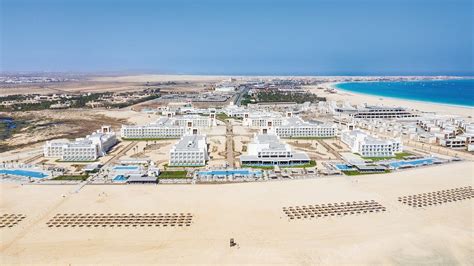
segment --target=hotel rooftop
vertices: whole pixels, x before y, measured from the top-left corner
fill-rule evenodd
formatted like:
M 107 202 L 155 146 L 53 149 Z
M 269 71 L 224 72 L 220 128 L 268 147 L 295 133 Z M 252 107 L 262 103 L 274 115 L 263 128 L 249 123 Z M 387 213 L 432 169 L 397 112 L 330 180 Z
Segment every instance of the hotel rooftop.
M 183 150 L 184 151 L 199 151 L 205 143 L 205 136 L 201 135 L 185 135 L 175 144 L 174 149 L 177 151 Z

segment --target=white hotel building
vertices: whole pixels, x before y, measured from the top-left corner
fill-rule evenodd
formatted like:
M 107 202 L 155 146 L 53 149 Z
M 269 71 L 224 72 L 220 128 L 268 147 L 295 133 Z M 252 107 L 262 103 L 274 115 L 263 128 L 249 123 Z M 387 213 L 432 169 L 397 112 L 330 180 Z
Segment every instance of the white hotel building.
M 353 106 L 346 102 L 340 106 L 334 102 L 330 101 L 324 107 L 324 104 L 320 105 L 320 110 L 324 110 L 325 107 L 329 109 L 333 114 L 343 114 L 347 115 L 352 118 L 373 119 L 390 119 L 413 118 L 417 117 L 419 115 L 403 107 L 377 106 L 369 105 L 365 105 Z
M 229 117 L 244 118 L 245 114 L 249 112 L 248 111 L 245 107 L 234 105 L 232 101 L 230 104 L 222 109 L 222 112 L 228 116 Z
M 198 128 L 211 127 L 216 125 L 216 114 L 215 109 L 210 112 L 208 116 L 204 116 L 195 114 L 191 115 L 185 115 L 173 117 L 174 123 L 175 125 L 188 128 Z
M 341 136 L 341 140 L 350 147 L 352 153 L 358 153 L 364 157 L 390 157 L 395 155 L 395 154 L 403 151 L 401 140 L 397 139 L 387 140 L 383 140 L 367 134 L 361 131 L 357 130 L 350 131 L 346 131 L 342 132 Z
M 240 156 L 241 165 L 266 166 L 278 165 L 281 166 L 300 165 L 309 163 L 310 159 L 306 153 L 302 152 L 294 152 L 288 144 L 282 142 L 278 136 L 273 134 L 261 134 L 255 136 L 254 140 L 248 144 L 248 154 Z
M 270 128 L 273 127 L 280 126 L 282 125 L 285 118 L 280 114 L 279 113 L 269 112 L 263 112 L 255 111 L 257 112 L 245 113 L 244 116 L 242 124 L 245 126 L 252 127 L 259 127 L 257 128 L 266 127 Z
M 157 121 L 153 123 L 146 125 L 122 125 L 121 132 L 121 137 L 124 139 L 143 139 L 168 138 L 172 139 L 175 138 L 179 138 L 186 133 L 186 128 L 184 127 L 174 125 L 173 120 L 167 117 L 162 117 Z
M 205 135 L 184 135 L 171 149 L 169 155 L 169 166 L 204 166 L 209 159 L 207 148 L 206 137 Z
M 45 157 L 52 158 L 58 158 L 63 161 L 95 161 L 98 157 L 103 156 L 117 143 L 117 139 L 115 133 L 111 131 L 110 126 L 103 126 L 102 129 L 89 135 L 84 138 L 79 138 L 74 141 L 64 140 L 47 141 L 43 148 L 43 153 Z
M 216 114 L 215 109 L 211 109 L 208 116 L 194 115 L 173 116 L 170 112 L 169 116 L 160 118 L 157 122 L 151 123 L 147 125 L 122 125 L 121 132 L 121 137 L 124 139 L 147 139 L 170 138 L 170 139 L 179 138 L 186 134 L 198 134 L 198 129 L 201 128 L 211 127 L 216 125 Z
M 282 138 L 294 138 L 315 137 L 319 137 L 323 138 L 328 137 L 335 137 L 336 133 L 336 129 L 335 125 L 327 124 L 320 122 L 304 122 L 301 118 L 297 117 L 290 117 L 285 119 L 282 125 L 275 127 L 272 131 L 277 135 Z

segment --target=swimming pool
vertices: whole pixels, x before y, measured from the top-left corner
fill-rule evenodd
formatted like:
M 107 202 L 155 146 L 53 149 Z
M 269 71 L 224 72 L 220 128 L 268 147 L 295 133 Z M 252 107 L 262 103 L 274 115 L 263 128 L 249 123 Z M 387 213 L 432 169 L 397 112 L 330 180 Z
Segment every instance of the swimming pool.
M 112 168 L 115 170 L 138 170 L 139 168 L 139 166 L 116 166 Z
M 117 175 L 114 179 L 113 177 L 113 181 L 125 181 L 128 179 L 123 175 Z
M 253 175 L 253 174 L 258 176 L 262 175 L 262 171 L 260 170 L 256 170 L 252 171 L 244 169 L 240 170 L 220 170 L 200 171 L 196 173 L 199 175 L 216 175 L 220 176 L 239 175 L 244 176 Z
M 49 176 L 39 171 L 22 170 L 18 169 L 0 169 L 0 174 L 13 175 L 17 176 L 21 176 L 35 178 L 43 178 L 47 176 Z
M 342 171 L 347 170 L 351 170 L 352 168 L 351 166 L 344 164 L 336 164 L 335 166 L 337 169 Z
M 435 159 L 431 158 L 426 158 L 422 159 L 419 159 L 407 161 L 400 161 L 389 163 L 390 166 L 394 168 L 410 167 L 414 167 L 422 165 L 430 165 L 434 163 Z

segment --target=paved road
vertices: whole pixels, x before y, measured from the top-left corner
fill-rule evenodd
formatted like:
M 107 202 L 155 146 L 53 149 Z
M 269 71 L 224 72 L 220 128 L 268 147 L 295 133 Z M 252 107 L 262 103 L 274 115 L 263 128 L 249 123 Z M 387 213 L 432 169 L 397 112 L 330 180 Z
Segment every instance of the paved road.
M 132 141 L 123 148 L 115 155 L 107 161 L 106 161 L 102 167 L 103 168 L 108 165 L 113 163 L 114 162 L 135 146 L 137 143 L 136 141 Z M 77 188 L 74 191 L 74 193 L 78 193 L 83 187 L 91 183 L 95 178 L 98 174 L 99 173 L 95 174 L 91 177 L 84 181 L 78 184 Z
M 137 143 L 136 141 L 132 141 L 121 150 L 115 155 L 106 162 L 104 163 L 104 167 L 105 166 L 114 162 L 119 158 L 122 156 L 136 145 Z
M 25 160 L 24 163 L 27 164 L 28 164 L 42 157 L 43 155 L 44 154 L 39 154 L 37 155 L 36 155 Z
M 338 153 L 340 152 L 338 152 L 327 143 L 322 140 L 318 139 L 317 142 L 327 149 L 328 151 L 329 152 L 335 156 L 336 158 L 341 159 L 342 159 L 342 156 Z
M 233 140 L 233 128 L 230 121 L 228 120 L 225 121 L 226 125 L 226 155 L 228 164 L 230 167 L 234 167 L 235 165 L 234 157 Z
M 247 94 L 249 90 L 249 88 L 245 87 L 246 88 L 242 89 L 241 90 L 236 98 L 235 97 L 234 104 L 240 107 L 241 103 L 243 96 Z

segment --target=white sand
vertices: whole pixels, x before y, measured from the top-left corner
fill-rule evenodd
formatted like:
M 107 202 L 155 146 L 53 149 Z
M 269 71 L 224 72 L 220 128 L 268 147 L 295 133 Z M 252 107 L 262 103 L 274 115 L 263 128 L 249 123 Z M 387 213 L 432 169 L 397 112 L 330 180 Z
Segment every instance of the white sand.
M 315 93 L 319 96 L 325 97 L 329 100 L 340 101 L 347 101 L 353 104 L 376 104 L 388 106 L 400 106 L 422 111 L 427 112 L 436 112 L 441 114 L 458 115 L 466 117 L 469 116 L 474 117 L 474 108 L 471 108 L 459 106 L 430 103 L 426 102 L 408 100 L 377 96 L 373 96 L 365 94 L 361 94 L 339 90 L 331 83 L 320 85 L 321 86 L 306 86 L 310 91 Z M 318 87 L 328 87 L 337 89 L 337 93 L 330 93 L 323 90 L 315 89 Z
M 1 213 L 22 213 L 28 216 L 19 226 L 8 229 L 1 229 L 0 264 L 21 263 L 63 264 L 70 263 L 115 263 L 120 264 L 171 263 L 175 264 L 246 263 L 325 264 L 437 264 L 441 265 L 458 264 L 473 265 L 473 242 L 472 199 L 419 210 L 397 203 L 398 196 L 471 185 L 473 180 L 474 166 L 473 162 L 466 162 L 441 166 L 423 168 L 383 175 L 362 176 L 357 178 L 343 177 L 307 180 L 219 185 L 139 185 L 131 186 L 103 185 L 87 186 L 77 194 L 67 194 L 76 187 L 68 186 L 22 186 L 10 184 L 0 184 L 1 195 L 0 208 Z M 193 225 L 185 228 L 63 228 L 59 229 L 46 227 L 45 223 L 56 213 L 95 213 L 189 212 L 194 214 Z M 280 209 L 284 206 L 289 206 L 375 199 L 388 208 L 386 213 L 288 222 Z M 234 238 L 239 247 L 229 248 L 229 238 Z

